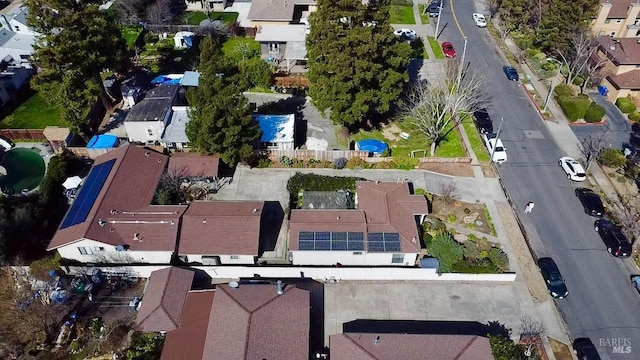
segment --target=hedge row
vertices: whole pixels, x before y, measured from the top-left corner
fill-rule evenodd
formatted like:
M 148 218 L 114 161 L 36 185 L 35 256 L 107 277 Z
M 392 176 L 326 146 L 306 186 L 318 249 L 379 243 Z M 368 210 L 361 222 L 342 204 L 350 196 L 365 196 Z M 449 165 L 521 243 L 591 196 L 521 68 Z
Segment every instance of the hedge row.
M 560 106 L 567 117 L 571 122 L 575 122 L 579 119 L 584 119 L 587 111 L 591 104 L 591 100 L 587 98 L 581 97 L 559 97 L 558 100 Z
M 367 180 L 363 178 L 351 177 L 325 176 L 308 173 L 297 173 L 292 177 L 290 178 L 287 184 L 287 188 L 292 198 L 296 198 L 300 190 L 319 191 L 328 191 L 347 190 L 355 191 L 355 185 L 356 181 L 363 181 Z
M 627 114 L 629 114 L 635 111 L 636 111 L 636 107 L 631 100 L 625 97 L 621 98 L 618 98 L 615 103 L 622 113 Z
M 587 95 L 583 94 L 576 95 L 574 88 L 566 84 L 560 84 L 554 88 L 554 91 L 558 102 L 564 113 L 571 122 L 574 122 L 580 119 L 584 119 L 586 122 L 591 123 L 600 122 L 605 114 L 605 109 L 601 106 L 591 101 Z

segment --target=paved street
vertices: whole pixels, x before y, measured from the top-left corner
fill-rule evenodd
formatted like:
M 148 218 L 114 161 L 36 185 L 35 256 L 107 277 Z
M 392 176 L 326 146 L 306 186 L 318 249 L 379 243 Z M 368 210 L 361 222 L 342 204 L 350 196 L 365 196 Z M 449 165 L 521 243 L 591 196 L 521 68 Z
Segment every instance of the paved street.
M 577 139 L 570 131 L 571 137 L 560 137 L 549 132 L 555 127 L 547 127 L 519 84 L 507 80 L 501 68 L 507 62 L 497 50 L 487 30 L 474 27 L 471 15 L 475 10 L 467 1 L 455 0 L 446 3 L 441 22 L 449 25 L 444 29 L 443 36 L 454 44 L 460 57 L 464 43 L 463 36 L 467 37 L 468 44 L 465 62 L 470 62 L 470 68 L 484 74 L 490 82 L 493 99 L 489 112 L 496 125 L 501 117 L 505 119 L 501 135 L 509 156 L 509 161 L 499 168 L 499 173 L 515 206 L 521 208 L 529 201 L 535 201 L 536 207 L 532 214 L 522 218 L 531 245 L 537 256 L 553 256 L 566 279 L 570 294 L 568 298 L 557 303 L 573 338 L 588 336 L 597 344 L 616 338 L 629 338 L 634 348 L 638 349 L 635 354 L 613 354 L 611 345 L 597 348 L 604 359 L 635 359 L 640 348 L 640 313 L 630 310 L 640 305 L 640 297 L 633 292 L 629 284 L 629 274 L 622 260 L 614 258 L 608 254 L 601 240 L 593 230 L 593 219 L 585 215 L 573 192 L 577 185 L 568 181 L 566 176 L 557 164 L 557 159 L 569 151 L 574 152 Z M 457 29 L 451 8 L 453 8 L 464 35 Z M 564 147 L 560 148 L 554 139 Z

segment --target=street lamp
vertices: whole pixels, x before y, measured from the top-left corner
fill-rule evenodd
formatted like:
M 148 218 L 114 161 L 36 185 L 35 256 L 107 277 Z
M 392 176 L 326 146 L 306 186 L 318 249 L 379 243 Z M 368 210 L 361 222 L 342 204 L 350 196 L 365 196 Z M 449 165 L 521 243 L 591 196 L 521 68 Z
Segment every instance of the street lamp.
M 462 76 L 464 65 L 466 53 L 467 45 L 467 36 L 464 36 L 464 44 L 461 62 L 459 63 L 458 76 L 456 84 L 457 86 L 457 90 L 459 90 L 461 81 L 462 80 Z
M 555 83 L 560 73 L 562 67 L 562 63 L 556 59 L 552 58 L 548 58 L 545 60 L 550 61 L 554 61 L 558 63 L 559 67 L 557 72 L 555 76 L 552 81 L 551 86 L 546 99 L 544 107 L 542 113 L 546 112 L 551 96 L 555 86 Z

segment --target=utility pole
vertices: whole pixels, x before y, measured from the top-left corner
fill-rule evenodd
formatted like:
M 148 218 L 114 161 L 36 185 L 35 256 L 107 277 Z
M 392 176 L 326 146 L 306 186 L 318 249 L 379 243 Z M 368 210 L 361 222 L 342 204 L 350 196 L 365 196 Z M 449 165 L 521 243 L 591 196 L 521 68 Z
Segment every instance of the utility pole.
M 457 92 L 460 88 L 460 87 L 464 65 L 466 53 L 467 43 L 467 36 L 464 36 L 464 44 L 461 62 L 459 64 L 458 76 L 456 86 L 457 86 L 456 90 Z
M 441 17 L 442 7 L 442 1 L 439 7 L 438 17 L 436 26 L 435 31 L 435 39 L 437 40 L 439 36 L 438 31 Z M 426 8 L 426 2 L 425 4 L 425 10 Z
M 502 117 L 497 131 L 495 141 L 491 149 L 490 156 L 490 162 L 493 162 L 493 157 L 498 139 L 501 131 L 501 127 L 502 127 L 504 121 L 504 117 Z M 489 135 L 488 133 L 487 136 Z M 490 140 L 489 143 L 490 145 Z
M 555 87 L 555 84 L 560 74 L 562 67 L 562 63 L 556 59 L 552 58 L 547 58 L 547 61 L 555 61 L 559 66 L 558 70 L 555 77 L 552 80 L 550 88 L 545 101 L 544 107 L 542 111 L 543 113 L 546 112 L 551 96 Z

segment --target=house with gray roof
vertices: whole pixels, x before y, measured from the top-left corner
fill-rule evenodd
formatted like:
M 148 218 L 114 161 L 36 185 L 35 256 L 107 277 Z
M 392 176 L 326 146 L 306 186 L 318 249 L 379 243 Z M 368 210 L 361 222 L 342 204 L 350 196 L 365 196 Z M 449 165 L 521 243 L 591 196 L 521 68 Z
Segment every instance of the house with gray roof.
M 187 149 L 189 146 L 189 140 L 186 134 L 186 126 L 190 120 L 188 114 L 188 106 L 172 106 L 171 113 L 168 123 L 164 129 L 164 131 L 160 140 L 160 144 L 165 148 L 179 150 L 179 151 Z
M 172 106 L 176 104 L 180 85 L 160 85 L 147 91 L 143 99 L 134 105 L 128 113 L 124 121 L 125 129 L 130 142 L 136 142 L 148 144 L 153 144 L 160 141 L 166 127 L 169 124 L 173 110 Z
M 28 27 L 26 18 L 28 11 L 26 6 L 21 6 L 19 1 L 14 5 L 9 5 L 7 8 L 0 10 L 0 59 L 7 61 L 12 60 L 17 63 L 22 62 L 27 62 L 33 51 L 33 47 L 37 39 L 41 35 L 32 30 Z

